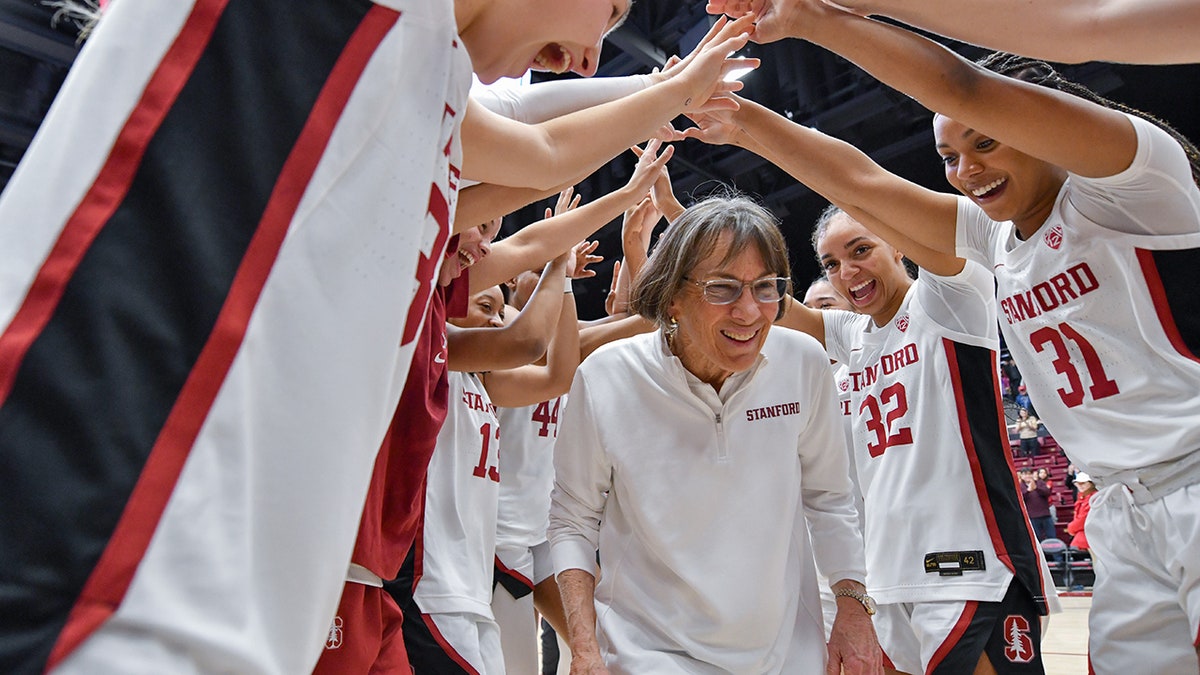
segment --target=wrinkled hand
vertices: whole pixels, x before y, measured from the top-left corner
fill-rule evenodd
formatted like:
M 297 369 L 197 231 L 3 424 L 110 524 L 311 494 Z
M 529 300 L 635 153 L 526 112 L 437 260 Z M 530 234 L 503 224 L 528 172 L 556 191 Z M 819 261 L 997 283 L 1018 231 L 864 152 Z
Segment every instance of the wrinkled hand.
M 596 276 L 596 272 L 587 266 L 601 262 L 605 258 L 593 254 L 601 242 L 583 240 L 571 248 L 567 269 L 567 276 L 573 279 L 587 278 Z
M 709 110 L 736 109 L 737 104 L 728 94 L 741 90 L 743 84 L 738 80 L 726 81 L 725 77 L 731 70 L 748 67 L 755 68 L 761 63 L 755 58 L 737 58 L 730 55 L 745 46 L 754 31 L 754 16 L 749 14 L 733 21 L 721 16 L 692 52 L 678 63 L 666 69 L 663 73 L 667 78 L 677 78 L 688 85 L 689 94 L 684 102 L 683 112 L 700 112 Z
M 582 653 L 572 652 L 571 656 L 570 675 L 608 675 L 609 672 L 605 666 L 599 653 Z
M 828 656 L 826 675 L 883 675 L 882 654 L 871 619 L 865 612 L 856 608 L 845 611 L 838 609 L 827 648 Z

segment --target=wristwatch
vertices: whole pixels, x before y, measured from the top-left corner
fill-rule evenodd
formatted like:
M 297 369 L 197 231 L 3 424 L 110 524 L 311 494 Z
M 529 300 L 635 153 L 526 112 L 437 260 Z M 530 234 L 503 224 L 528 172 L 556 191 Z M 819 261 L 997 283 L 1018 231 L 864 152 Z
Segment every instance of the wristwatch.
M 846 587 L 834 590 L 833 595 L 836 597 L 847 597 L 855 599 L 862 604 L 868 616 L 874 616 L 876 613 L 876 604 L 873 598 L 865 593 Z

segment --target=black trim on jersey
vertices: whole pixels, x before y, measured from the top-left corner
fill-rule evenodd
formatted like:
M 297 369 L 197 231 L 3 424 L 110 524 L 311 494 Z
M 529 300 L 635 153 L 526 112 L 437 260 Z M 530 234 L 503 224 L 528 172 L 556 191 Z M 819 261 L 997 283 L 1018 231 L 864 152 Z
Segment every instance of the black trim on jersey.
M 1186 249 L 1182 250 L 1159 250 L 1149 251 L 1152 258 L 1163 290 L 1168 311 L 1191 358 L 1200 360 L 1200 292 L 1200 249 Z
M 110 538 L 166 418 L 207 340 L 280 172 L 332 67 L 372 4 L 363 0 L 305 5 L 259 0 L 231 0 L 183 89 L 148 146 L 127 194 L 82 258 L 50 320 L 28 350 L 0 413 L 0 608 L 0 673 L 40 673 L 74 603 Z
M 1016 488 L 1014 466 L 1011 458 L 1007 429 L 1002 426 L 996 353 L 992 350 L 943 339 L 948 356 L 959 375 L 961 401 L 980 474 L 987 494 L 979 496 L 988 500 L 1004 551 L 997 550 L 1003 562 L 1005 553 L 1016 576 L 1032 596 L 1043 614 L 1049 613 L 1040 568 L 1041 553 L 1035 547 L 1030 522 L 1023 508 L 1023 501 Z
M 534 588 L 530 580 L 519 573 L 504 566 L 497 556 L 493 569 L 493 594 L 497 586 L 501 586 L 515 599 L 526 597 L 534 592 Z
M 396 602 L 403 614 L 402 629 L 405 646 L 414 675 L 434 674 L 443 675 L 478 675 L 474 670 L 465 668 L 449 654 L 426 623 L 426 618 L 414 599 L 416 579 L 415 562 L 419 546 L 414 546 L 409 552 L 396 579 L 384 582 L 384 588 Z

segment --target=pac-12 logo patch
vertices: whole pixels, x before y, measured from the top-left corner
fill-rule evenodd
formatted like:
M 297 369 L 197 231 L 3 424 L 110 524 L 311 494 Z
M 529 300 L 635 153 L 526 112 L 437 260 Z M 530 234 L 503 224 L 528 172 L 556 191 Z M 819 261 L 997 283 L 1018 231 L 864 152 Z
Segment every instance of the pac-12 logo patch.
M 1053 250 L 1058 250 L 1062 244 L 1063 236 L 1063 230 L 1061 225 L 1056 225 L 1044 234 L 1044 242 Z
M 1035 654 L 1034 645 L 1030 633 L 1030 624 L 1026 617 L 1019 615 L 1009 615 L 1004 619 L 1005 642 L 1004 654 L 1013 663 L 1027 663 L 1033 660 Z
M 330 626 L 325 647 L 325 649 L 337 649 L 342 646 L 343 638 L 343 619 L 339 616 L 335 616 Z
M 909 324 L 909 315 L 905 314 L 897 318 L 895 324 L 898 330 L 902 332 L 906 332 Z

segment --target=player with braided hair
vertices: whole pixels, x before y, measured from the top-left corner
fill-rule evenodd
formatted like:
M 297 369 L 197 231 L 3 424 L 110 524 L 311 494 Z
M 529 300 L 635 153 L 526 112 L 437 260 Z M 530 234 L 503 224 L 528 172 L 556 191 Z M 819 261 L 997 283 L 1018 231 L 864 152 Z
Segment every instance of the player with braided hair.
M 1197 672 L 1200 637 L 1200 397 L 1200 305 L 1194 290 L 1200 282 L 1200 190 L 1195 181 L 1195 149 L 1148 119 L 1111 107 L 1061 83 L 1046 65 L 1014 57 L 997 57 L 980 66 L 911 31 L 848 12 L 817 0 L 796 0 L 779 19 L 772 34 L 799 37 L 829 48 L 936 112 L 933 131 L 948 181 L 962 196 L 935 193 L 889 173 L 853 147 L 749 104 L 736 113 L 697 117 L 700 127 L 684 134 L 735 143 L 765 156 L 834 202 L 925 269 L 939 270 L 939 261 L 953 255 L 983 264 L 995 274 L 1001 328 L 1042 420 L 1074 461 L 1101 485 L 1086 531 L 1099 569 L 1090 620 L 1090 659 L 1096 674 L 1131 672 Z

